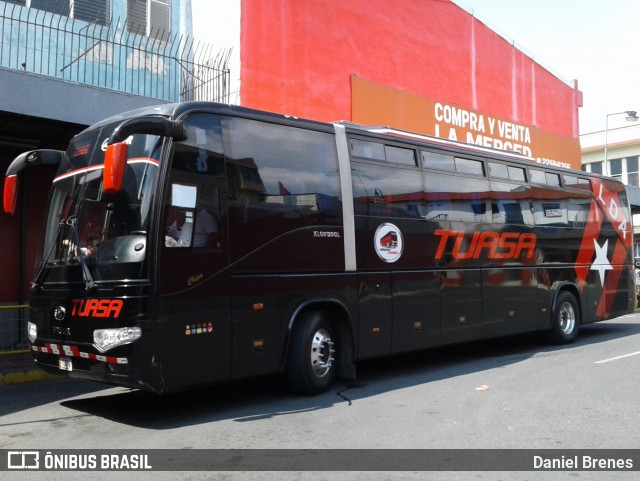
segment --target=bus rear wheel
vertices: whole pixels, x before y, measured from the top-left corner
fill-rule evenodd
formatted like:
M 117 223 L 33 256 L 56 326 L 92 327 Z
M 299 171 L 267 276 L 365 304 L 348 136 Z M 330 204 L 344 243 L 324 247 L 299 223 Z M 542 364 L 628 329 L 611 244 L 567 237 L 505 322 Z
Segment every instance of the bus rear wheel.
M 294 327 L 287 363 L 286 373 L 290 385 L 294 390 L 303 394 L 315 395 L 326 391 L 332 386 L 336 373 L 335 349 L 337 345 L 334 328 L 323 312 L 315 311 L 306 314 Z
M 556 344 L 565 344 L 573 342 L 577 337 L 580 324 L 580 317 L 578 305 L 574 296 L 569 291 L 561 291 L 558 295 L 554 304 L 552 315 L 552 323 L 551 328 L 548 334 L 550 341 Z

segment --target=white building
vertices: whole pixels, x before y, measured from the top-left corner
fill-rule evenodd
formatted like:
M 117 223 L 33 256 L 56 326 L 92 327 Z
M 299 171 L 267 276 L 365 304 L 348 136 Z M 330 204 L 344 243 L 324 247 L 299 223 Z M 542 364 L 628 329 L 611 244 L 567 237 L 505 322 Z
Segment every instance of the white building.
M 640 258 L 640 129 L 640 122 L 635 122 L 622 126 L 618 126 L 604 130 L 581 135 L 580 140 L 582 156 L 582 170 L 619 178 L 628 186 L 627 191 L 632 206 L 634 226 L 635 248 L 635 257 Z

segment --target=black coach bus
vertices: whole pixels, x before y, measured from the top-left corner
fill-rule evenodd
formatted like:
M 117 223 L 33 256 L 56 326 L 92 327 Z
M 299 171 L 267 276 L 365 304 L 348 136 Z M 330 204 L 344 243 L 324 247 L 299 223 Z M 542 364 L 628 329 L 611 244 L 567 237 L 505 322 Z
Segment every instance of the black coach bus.
M 38 365 L 50 372 L 162 393 L 241 378 L 283 372 L 297 391 L 310 394 L 326 391 L 337 376 L 353 378 L 357 361 L 430 347 L 532 331 L 546 331 L 555 343 L 573 342 L 581 325 L 632 312 L 634 298 L 631 216 L 623 185 L 615 179 L 543 166 L 521 156 L 388 129 L 342 123 L 326 124 L 226 105 L 192 102 L 139 110 L 105 120 L 74 137 L 67 151 L 36 150 L 19 155 L 8 168 L 4 193 L 4 211 L 13 213 L 21 170 L 42 163 L 60 163 L 50 196 L 41 259 L 33 277 L 28 328 L 30 347 Z

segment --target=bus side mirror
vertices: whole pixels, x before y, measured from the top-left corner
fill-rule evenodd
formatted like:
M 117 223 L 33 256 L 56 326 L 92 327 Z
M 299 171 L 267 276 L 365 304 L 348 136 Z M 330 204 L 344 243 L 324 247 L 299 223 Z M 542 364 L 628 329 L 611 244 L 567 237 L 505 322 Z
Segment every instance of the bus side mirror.
M 111 194 L 119 192 L 121 190 L 123 178 L 127 157 L 127 144 L 124 142 L 118 142 L 107 146 L 104 161 L 103 184 L 103 188 L 105 192 Z
M 18 174 L 13 174 L 15 175 L 10 175 L 5 178 L 3 196 L 3 202 L 4 212 L 8 214 L 13 215 L 15 210 L 17 195 L 18 183 Z

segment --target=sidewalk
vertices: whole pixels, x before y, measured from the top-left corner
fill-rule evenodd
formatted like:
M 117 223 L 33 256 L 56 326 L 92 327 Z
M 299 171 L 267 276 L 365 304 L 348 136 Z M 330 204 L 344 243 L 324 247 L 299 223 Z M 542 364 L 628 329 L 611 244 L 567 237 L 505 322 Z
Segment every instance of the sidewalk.
M 0 385 L 14 384 L 51 379 L 57 379 L 57 376 L 46 373 L 37 367 L 30 352 L 26 351 L 24 352 L 0 353 Z

